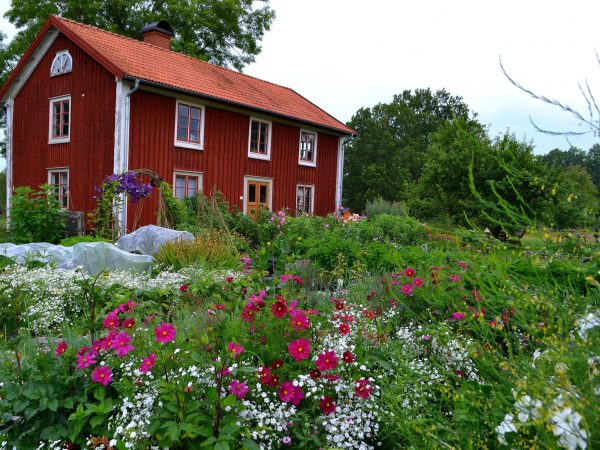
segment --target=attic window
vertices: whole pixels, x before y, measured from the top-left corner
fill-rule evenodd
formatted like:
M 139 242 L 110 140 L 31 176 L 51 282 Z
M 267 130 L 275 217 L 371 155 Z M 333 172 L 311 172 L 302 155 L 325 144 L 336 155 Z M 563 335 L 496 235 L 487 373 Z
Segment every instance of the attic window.
M 68 51 L 69 50 L 58 51 L 52 63 L 51 67 L 50 76 L 55 76 L 71 72 L 72 70 L 72 58 Z

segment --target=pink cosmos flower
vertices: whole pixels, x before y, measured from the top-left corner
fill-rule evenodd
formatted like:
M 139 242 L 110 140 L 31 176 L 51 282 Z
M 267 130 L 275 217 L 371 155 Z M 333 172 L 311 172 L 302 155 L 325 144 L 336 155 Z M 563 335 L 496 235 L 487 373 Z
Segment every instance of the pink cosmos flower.
M 256 304 L 252 302 L 248 302 L 244 307 L 242 312 L 242 316 L 243 320 L 249 323 L 253 323 L 258 312 L 259 312 L 259 308 Z
M 283 318 L 287 313 L 287 304 L 285 300 L 281 297 L 278 297 L 277 301 L 271 305 L 271 309 L 274 316 L 279 318 Z
M 457 282 L 461 280 L 461 276 L 457 274 L 453 274 L 455 275 L 450 276 L 449 281 L 453 282 Z
M 319 354 L 315 364 L 320 371 L 330 370 L 336 368 L 339 358 L 336 356 L 334 351 L 330 350 L 325 350 L 323 353 Z
M 462 312 L 453 312 L 451 316 L 451 319 L 456 321 L 460 321 L 464 319 L 466 315 Z
M 297 331 L 299 331 L 309 328 L 310 324 L 308 317 L 304 311 L 300 309 L 296 309 L 290 313 L 290 327 Z
M 169 323 L 163 321 L 160 326 L 155 328 L 155 337 L 157 342 L 166 343 L 173 341 L 176 334 L 176 331 L 173 325 Z
M 104 385 L 102 386 L 107 386 L 112 380 L 112 371 L 106 366 L 98 366 L 92 373 L 92 381 Z
M 297 339 L 299 340 L 291 341 L 288 345 L 288 352 L 296 361 L 300 361 L 304 360 L 308 358 L 311 350 L 310 342 L 303 338 Z
M 411 283 L 407 283 L 402 286 L 401 289 L 402 294 L 409 296 L 412 296 L 413 286 L 413 284 Z
M 297 284 L 302 285 L 303 283 L 303 281 L 299 276 L 295 275 L 294 277 L 293 275 L 293 279 Z
M 126 329 L 130 329 L 134 327 L 135 323 L 135 319 L 133 317 L 129 317 L 122 322 L 122 327 Z
M 359 397 L 365 399 L 369 397 L 373 390 L 373 389 L 370 385 L 370 384 L 369 380 L 362 378 L 355 382 L 355 388 L 354 386 L 355 394 Z
M 415 277 L 412 282 L 413 286 L 417 287 L 421 287 L 423 284 L 424 280 L 422 278 L 416 277 Z
M 144 374 L 151 370 L 154 365 L 156 361 L 156 356 L 154 353 L 150 352 L 148 357 L 143 359 L 141 364 L 139 368 L 139 371 Z
M 292 274 L 284 274 L 280 276 L 280 281 L 281 283 L 285 283 L 291 279 L 292 279 Z
M 332 413 L 336 411 L 336 407 L 333 401 L 333 398 L 328 396 L 323 396 L 320 400 L 319 406 L 323 414 L 327 415 Z
M 116 313 L 120 312 L 122 313 L 126 312 L 128 313 L 132 312 L 134 307 L 138 306 L 138 302 L 134 302 L 133 303 L 131 299 L 128 299 L 127 303 L 120 304 L 116 310 L 113 311 Z
M 179 289 L 182 292 L 187 292 L 189 288 L 189 286 L 185 284 L 184 284 L 180 286 Z
M 77 355 L 77 369 L 80 370 L 85 369 L 92 365 L 96 363 L 94 356 L 88 353 L 84 353 L 86 354 Z
M 294 386 L 290 381 L 284 382 L 279 390 L 279 396 L 281 400 L 288 403 L 291 403 L 297 407 L 305 396 L 302 390 L 299 386 Z
M 115 354 L 119 357 L 123 357 L 131 351 L 135 349 L 135 347 L 129 344 L 132 338 L 124 331 L 119 333 L 111 344 L 111 348 L 115 350 Z
M 339 325 L 338 330 L 342 335 L 346 335 L 350 333 L 350 327 L 347 323 L 343 323 Z
M 62 341 L 60 342 L 59 342 L 55 350 L 55 356 L 59 357 L 64 353 L 65 353 L 68 347 L 66 342 Z
M 277 359 L 270 364 L 271 369 L 276 370 L 282 367 L 284 363 L 285 362 L 281 359 Z
M 240 344 L 232 342 L 229 342 L 227 349 L 228 352 L 233 359 L 236 359 L 238 355 L 242 353 L 244 349 Z
M 115 311 L 111 311 L 106 317 L 103 322 L 103 326 L 108 329 L 117 328 L 120 324 L 119 319 L 117 314 Z
M 101 340 L 100 347 L 102 350 L 107 351 L 112 348 L 112 343 L 116 337 L 117 333 L 115 331 L 111 331 L 105 338 Z
M 225 280 L 229 283 L 233 282 L 234 281 L 234 277 L 232 276 L 229 276 L 225 277 Z
M 321 371 L 317 369 L 312 369 L 311 371 L 310 369 L 309 375 L 311 379 L 317 379 L 321 377 Z
M 408 278 L 412 278 L 415 274 L 415 270 L 414 269 L 409 267 L 404 272 L 404 273 Z
M 228 391 L 231 394 L 235 395 L 238 399 L 242 399 L 247 395 L 249 391 L 249 387 L 247 386 L 246 382 L 240 382 L 236 379 L 234 379 L 230 384 Z
M 259 369 L 258 373 L 259 381 L 262 384 L 269 384 L 271 380 L 272 376 L 271 372 L 269 368 L 263 366 Z

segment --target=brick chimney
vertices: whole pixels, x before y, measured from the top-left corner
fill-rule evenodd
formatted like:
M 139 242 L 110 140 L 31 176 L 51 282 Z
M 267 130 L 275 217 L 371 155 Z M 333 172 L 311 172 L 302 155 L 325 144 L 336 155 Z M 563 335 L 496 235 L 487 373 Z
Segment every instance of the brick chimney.
M 160 21 L 145 25 L 140 32 L 144 42 L 150 43 L 150 44 L 170 50 L 170 45 L 171 39 L 174 34 L 173 30 L 167 21 Z

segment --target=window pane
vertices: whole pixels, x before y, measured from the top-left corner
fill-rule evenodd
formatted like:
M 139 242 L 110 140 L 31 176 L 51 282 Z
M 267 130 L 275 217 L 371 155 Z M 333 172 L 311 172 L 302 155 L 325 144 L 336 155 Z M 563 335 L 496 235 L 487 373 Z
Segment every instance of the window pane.
M 177 140 L 186 141 L 187 139 L 187 129 L 178 127 L 177 132 Z
M 54 102 L 53 105 L 53 114 L 55 115 L 59 115 L 61 111 L 60 102 Z
M 199 120 L 200 119 L 201 111 L 200 109 L 191 107 L 191 118 L 197 120 Z
M 69 103 L 71 103 L 67 100 L 65 101 L 63 101 L 62 104 L 63 108 L 63 112 L 68 112 L 69 110 L 69 105 L 70 107 Z
M 263 184 L 264 185 L 260 185 L 260 198 L 259 202 L 262 204 L 266 204 L 267 202 L 267 186 Z
M 253 203 L 257 202 L 256 201 L 256 184 L 252 184 L 254 183 L 248 185 L 248 202 Z
M 197 187 L 198 181 L 196 177 L 189 177 L 188 180 L 188 195 L 194 195 L 197 190 Z
M 305 212 L 309 214 L 311 213 L 311 207 L 312 195 L 311 188 L 306 186 L 305 191 Z
M 185 118 L 186 118 L 190 115 L 189 114 L 188 106 L 180 104 L 178 108 L 178 116 Z
M 190 120 L 190 129 L 197 132 L 198 131 L 200 127 L 200 122 L 197 120 L 192 120 L 194 119 Z
M 53 137 L 59 137 L 60 135 L 60 126 L 58 125 L 53 127 Z
M 190 142 L 199 143 L 199 135 L 197 131 L 190 131 L 189 138 L 189 140 Z
M 260 124 L 256 121 L 252 121 L 251 124 L 250 150 L 252 152 L 258 152 L 258 140 Z
M 69 133 L 69 128 L 68 124 L 64 124 L 62 128 L 62 137 L 68 137 Z

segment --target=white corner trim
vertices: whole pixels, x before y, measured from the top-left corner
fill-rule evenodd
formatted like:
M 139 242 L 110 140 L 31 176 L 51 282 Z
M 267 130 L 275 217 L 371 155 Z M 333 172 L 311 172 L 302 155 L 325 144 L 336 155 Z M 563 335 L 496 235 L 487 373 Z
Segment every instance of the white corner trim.
M 6 187 L 5 185 L 6 193 L 6 228 L 10 230 L 10 215 L 12 199 L 13 183 L 13 127 L 14 105 L 14 99 L 9 97 L 6 103 L 6 127 L 5 131 L 6 147 Z
M 49 99 L 49 116 L 48 139 L 48 144 L 52 144 L 69 143 L 72 129 L 71 124 L 73 123 L 72 116 L 72 106 L 71 95 L 62 95 L 64 96 L 53 97 Z M 64 100 L 68 100 L 69 104 L 69 113 L 68 136 L 64 137 L 53 137 L 53 103 Z
M 56 39 L 59 34 L 58 30 L 54 28 L 51 28 L 35 50 L 28 61 L 23 68 L 17 78 L 13 81 L 4 98 L 12 98 L 14 99 L 31 75 L 39 63 Z
M 250 158 L 270 161 L 271 152 L 272 130 L 272 121 L 266 120 L 251 116 L 249 121 L 248 148 L 248 157 Z M 267 146 L 267 154 L 265 155 L 259 153 L 255 153 L 250 151 L 252 131 L 252 122 L 264 123 L 268 125 Z
M 340 206 L 342 202 L 343 180 L 344 156 L 344 137 L 339 137 L 337 160 L 336 183 L 335 203 L 334 208 L 334 212 Z
M 269 184 L 268 203 L 268 208 L 272 211 L 272 204 L 273 184 L 273 180 L 274 179 L 270 178 L 251 176 L 244 176 L 243 197 L 243 214 L 246 215 L 247 213 L 248 184 L 249 181 L 253 181 L 267 183 Z M 256 195 L 259 195 L 258 191 Z
M 301 128 L 299 133 L 298 156 L 298 164 L 303 166 L 312 167 L 317 167 L 317 160 L 318 138 L 318 132 L 313 130 L 305 129 Z M 313 162 L 301 161 L 300 158 L 300 154 L 302 138 L 302 133 L 309 133 L 315 135 L 315 139 L 313 155 Z
M 204 150 L 204 129 L 206 110 L 205 106 L 202 104 L 177 99 L 176 102 L 175 114 L 174 135 L 174 146 L 176 147 L 193 149 L 198 150 Z M 180 104 L 197 108 L 201 110 L 199 137 L 200 142 L 197 144 L 184 141 L 179 141 L 177 138 L 177 132 L 178 110 Z
M 113 173 L 118 174 L 128 171 L 129 138 L 130 100 L 128 94 L 130 90 L 130 85 L 116 78 L 115 113 L 114 148 L 113 165 Z M 116 207 L 114 213 L 119 221 L 120 228 L 119 235 L 123 235 L 127 233 L 127 199 L 123 193 L 122 206 Z

